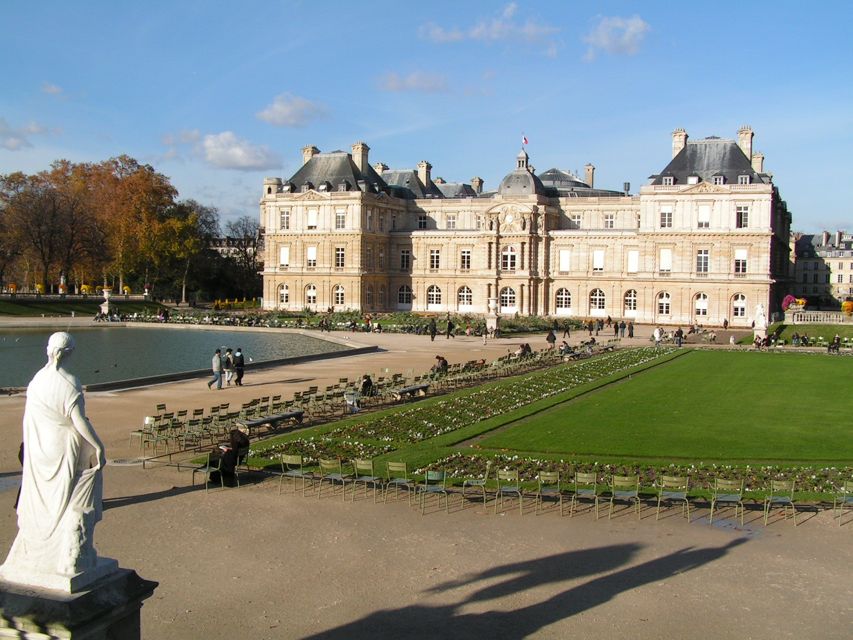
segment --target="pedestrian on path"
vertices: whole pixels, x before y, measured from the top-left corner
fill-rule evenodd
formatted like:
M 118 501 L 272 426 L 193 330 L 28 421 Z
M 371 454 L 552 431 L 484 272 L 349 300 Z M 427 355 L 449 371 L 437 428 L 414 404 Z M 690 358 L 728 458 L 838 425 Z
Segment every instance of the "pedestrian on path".
M 233 364 L 236 375 L 235 384 L 237 386 L 243 386 L 243 379 L 245 363 L 244 356 L 240 347 L 237 348 L 233 356 Z
M 218 391 L 222 389 L 222 357 L 220 349 L 216 349 L 211 363 L 213 378 L 206 384 L 210 390 L 215 382 Z

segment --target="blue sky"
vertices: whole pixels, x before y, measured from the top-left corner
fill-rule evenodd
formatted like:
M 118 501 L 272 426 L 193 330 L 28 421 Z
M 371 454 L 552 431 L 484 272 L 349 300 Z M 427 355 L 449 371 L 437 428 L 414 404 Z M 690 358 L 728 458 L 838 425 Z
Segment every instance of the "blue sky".
M 290 177 L 301 164 L 301 147 L 312 143 L 323 151 L 348 150 L 356 140 L 369 143 L 371 164 L 381 160 L 393 168 L 413 168 L 422 159 L 433 164 L 433 177 L 466 182 L 477 174 L 492 189 L 513 168 L 523 132 L 529 139 L 528 151 L 538 172 L 553 167 L 581 172 L 588 161 L 596 166 L 596 186 L 618 189 L 629 181 L 634 192 L 671 159 L 671 130 L 682 126 L 693 139 L 714 135 L 733 139 L 740 124 L 754 127 L 755 144 L 793 214 L 795 230 L 852 229 L 853 51 L 850 31 L 853 3 L 721 2 L 697 5 L 669 2 L 344 2 L 131 2 L 6 0 L 0 7 L 0 173 L 41 171 L 54 160 L 99 161 L 121 154 L 131 155 L 170 177 L 181 196 L 220 208 L 223 220 L 256 214 L 263 176 Z

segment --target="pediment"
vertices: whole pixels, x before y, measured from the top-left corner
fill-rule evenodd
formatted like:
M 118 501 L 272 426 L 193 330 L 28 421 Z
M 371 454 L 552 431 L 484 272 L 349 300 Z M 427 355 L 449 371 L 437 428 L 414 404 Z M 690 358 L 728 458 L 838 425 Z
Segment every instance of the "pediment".
M 300 193 L 295 195 L 294 199 L 299 200 L 328 200 L 331 196 L 328 194 L 321 194 L 313 190 L 309 190 L 308 192 Z
M 681 193 L 729 193 L 731 190 L 721 185 L 717 185 L 707 182 L 701 182 L 696 185 L 692 185 L 682 190 Z

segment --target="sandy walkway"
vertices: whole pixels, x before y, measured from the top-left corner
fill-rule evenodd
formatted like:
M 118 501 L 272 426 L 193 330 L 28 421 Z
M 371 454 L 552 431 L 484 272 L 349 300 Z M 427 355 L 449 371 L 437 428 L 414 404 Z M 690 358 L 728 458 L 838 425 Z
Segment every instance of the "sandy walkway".
M 853 587 L 848 568 L 853 560 L 853 523 L 839 528 L 827 513 L 805 513 L 799 527 L 780 521 L 765 529 L 752 511 L 742 531 L 726 520 L 709 528 L 706 510 L 690 525 L 672 511 L 657 524 L 648 506 L 641 522 L 626 514 L 596 522 L 590 513 L 561 518 L 555 513 L 518 515 L 516 508 L 496 517 L 472 502 L 463 509 L 457 496 L 448 515 L 434 509 L 425 516 L 401 502 L 375 505 L 369 497 L 350 501 L 279 493 L 277 480 L 259 478 L 238 490 L 193 490 L 188 471 L 111 465 L 105 470 L 106 512 L 95 534 L 99 551 L 161 585 L 143 608 L 143 632 L 146 639 L 203 638 L 569 638 L 797 637 L 848 638 L 853 624 Z M 209 392 L 201 379 L 118 393 L 89 393 L 87 411 L 107 446 L 109 459 L 134 457 L 127 435 L 158 402 L 191 408 L 226 401 L 236 404 L 261 395 L 283 394 L 388 367 L 393 371 L 426 370 L 438 352 L 454 361 L 505 354 L 518 340 L 498 341 L 485 346 L 476 338 L 429 341 L 428 337 L 358 334 L 359 340 L 379 343 L 382 353 L 249 373 L 244 388 Z M 9 445 L 0 454 L 0 480 L 15 479 L 23 397 L 0 398 L 0 431 Z M 0 554 L 4 555 L 15 534 L 14 490 L 0 491 Z

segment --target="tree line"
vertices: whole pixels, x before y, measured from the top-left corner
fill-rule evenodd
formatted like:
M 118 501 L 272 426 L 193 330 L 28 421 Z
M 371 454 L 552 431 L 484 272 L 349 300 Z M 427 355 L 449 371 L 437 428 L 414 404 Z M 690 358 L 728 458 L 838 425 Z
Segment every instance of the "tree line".
M 226 223 L 224 229 L 229 249 L 226 256 L 214 249 L 215 241 L 223 236 L 217 209 L 191 200 L 178 200 L 178 193 L 167 177 L 125 155 L 97 163 L 73 163 L 66 160 L 55 161 L 49 169 L 30 176 L 20 172 L 0 176 L 0 282 L 5 290 L 71 293 L 108 286 L 118 293 L 128 290 L 138 294 L 147 289 L 155 298 L 187 301 L 258 296 L 261 290 L 258 259 L 259 229 L 257 219 L 247 216 Z

